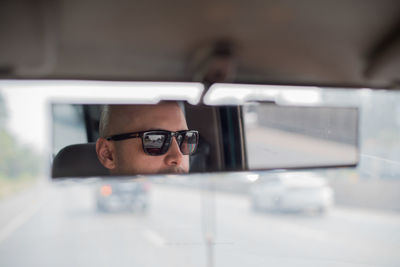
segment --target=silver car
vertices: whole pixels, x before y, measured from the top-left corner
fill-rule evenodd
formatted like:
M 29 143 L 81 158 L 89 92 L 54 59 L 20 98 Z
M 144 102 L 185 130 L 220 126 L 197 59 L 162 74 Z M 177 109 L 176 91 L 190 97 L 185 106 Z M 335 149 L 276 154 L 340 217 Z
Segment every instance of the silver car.
M 334 193 L 332 189 L 323 178 L 312 173 L 284 173 L 261 176 L 251 187 L 250 191 L 252 206 L 255 211 L 260 211 L 299 212 L 306 212 L 311 211 L 321 213 L 325 212 L 334 204 Z

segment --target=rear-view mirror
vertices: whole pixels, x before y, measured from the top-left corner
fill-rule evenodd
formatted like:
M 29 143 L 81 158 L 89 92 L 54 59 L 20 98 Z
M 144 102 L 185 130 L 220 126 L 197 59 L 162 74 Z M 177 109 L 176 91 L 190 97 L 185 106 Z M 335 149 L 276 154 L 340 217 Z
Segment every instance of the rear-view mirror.
M 360 94 L 368 96 L 368 89 L 348 95 L 347 90 L 313 87 L 229 84 L 215 84 L 206 89 L 202 83 L 152 82 L 138 82 L 30 80 L 19 81 L 3 80 L 0 85 L 0 92 L 7 112 L 3 114 L 7 135 L 15 135 L 15 143 L 35 152 L 28 163 L 37 166 L 34 155 L 50 159 L 46 168 L 50 167 L 52 177 L 76 177 L 170 173 L 209 173 L 213 172 L 332 167 L 339 166 L 355 166 L 358 161 L 358 127 Z M 108 119 L 102 121 L 102 109 L 109 106 Z

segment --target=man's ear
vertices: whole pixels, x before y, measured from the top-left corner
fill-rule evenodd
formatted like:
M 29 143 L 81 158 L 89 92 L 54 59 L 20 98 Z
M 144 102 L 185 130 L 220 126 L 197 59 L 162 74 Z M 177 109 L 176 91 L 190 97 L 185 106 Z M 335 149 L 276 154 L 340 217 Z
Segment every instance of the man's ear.
M 114 146 L 108 141 L 104 138 L 99 138 L 96 143 L 96 150 L 97 156 L 101 164 L 108 169 L 115 169 L 116 166 L 115 161 L 114 150 Z

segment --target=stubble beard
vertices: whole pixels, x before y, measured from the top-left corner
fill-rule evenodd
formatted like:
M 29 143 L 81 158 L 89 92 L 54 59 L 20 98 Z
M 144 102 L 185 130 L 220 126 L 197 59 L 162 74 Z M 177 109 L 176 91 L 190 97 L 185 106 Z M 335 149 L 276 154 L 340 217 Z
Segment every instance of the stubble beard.
M 170 167 L 166 169 L 161 170 L 157 173 L 162 174 L 184 174 L 189 172 L 187 171 L 183 168 L 178 166 L 173 166 L 175 167 Z

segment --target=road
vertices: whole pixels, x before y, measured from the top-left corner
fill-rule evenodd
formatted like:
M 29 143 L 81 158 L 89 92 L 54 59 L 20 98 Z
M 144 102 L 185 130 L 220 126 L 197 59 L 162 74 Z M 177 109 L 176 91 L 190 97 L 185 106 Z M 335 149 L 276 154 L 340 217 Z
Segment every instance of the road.
M 329 140 L 320 139 L 310 136 L 276 129 L 259 127 L 253 127 L 246 130 L 246 142 L 248 162 L 250 169 L 281 168 L 288 167 L 323 166 L 346 165 L 351 165 L 356 163 L 358 159 L 358 153 L 356 145 L 350 145 Z
M 246 196 L 206 190 L 207 186 L 212 186 L 212 181 L 205 181 L 197 188 L 152 182 L 150 194 L 151 207 L 145 215 L 126 212 L 100 213 L 96 211 L 94 197 L 95 184 L 75 182 L 44 184 L 27 196 L 0 203 L 0 266 L 135 266 L 353 266 L 400 266 L 400 214 L 335 208 L 323 217 L 309 214 L 280 214 L 254 213 Z

